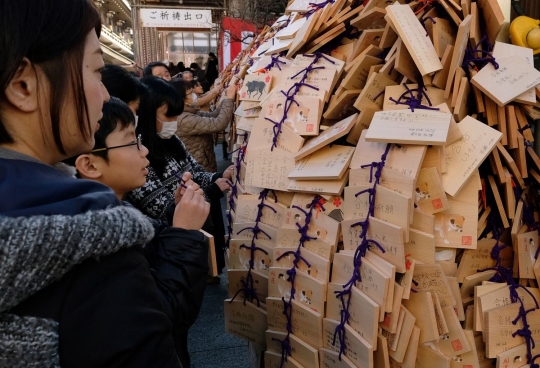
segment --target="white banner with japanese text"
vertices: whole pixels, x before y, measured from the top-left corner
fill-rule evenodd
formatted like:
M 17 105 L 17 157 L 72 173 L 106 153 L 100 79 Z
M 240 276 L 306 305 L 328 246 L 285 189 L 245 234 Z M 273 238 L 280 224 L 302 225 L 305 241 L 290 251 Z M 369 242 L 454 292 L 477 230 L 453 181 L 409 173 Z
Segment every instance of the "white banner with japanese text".
M 155 8 L 144 8 L 140 10 L 141 26 L 144 27 L 153 27 L 176 28 L 212 28 L 212 19 L 211 10 L 187 9 L 169 8 L 171 9 Z

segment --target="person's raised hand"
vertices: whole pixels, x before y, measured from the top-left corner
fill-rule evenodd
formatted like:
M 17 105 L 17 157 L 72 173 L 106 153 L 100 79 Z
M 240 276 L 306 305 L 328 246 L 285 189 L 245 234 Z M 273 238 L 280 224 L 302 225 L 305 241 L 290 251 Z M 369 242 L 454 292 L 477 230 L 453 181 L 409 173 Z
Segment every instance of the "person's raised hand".
M 234 173 L 235 167 L 234 165 L 230 165 L 223 173 L 222 177 L 228 180 L 232 180 L 233 175 Z
M 186 188 L 178 205 L 176 206 L 173 219 L 173 227 L 181 228 L 187 230 L 200 230 L 204 224 L 208 216 L 210 209 L 210 204 L 205 199 L 200 189 L 196 189 L 192 184 Z
M 182 175 L 181 179 L 180 184 L 175 192 L 174 198 L 175 200 L 175 205 L 178 205 L 187 188 L 187 187 L 192 186 L 194 187 L 195 191 L 201 193 L 203 192 L 199 185 L 192 181 L 192 174 L 188 172 L 186 172 Z
M 226 96 L 227 98 L 231 99 L 235 99 L 237 90 L 237 88 L 235 85 L 231 85 L 225 90 Z
M 220 178 L 216 180 L 215 183 L 219 187 L 222 192 L 224 192 L 230 189 L 231 189 L 231 185 L 228 183 L 230 183 L 227 179 L 223 178 Z

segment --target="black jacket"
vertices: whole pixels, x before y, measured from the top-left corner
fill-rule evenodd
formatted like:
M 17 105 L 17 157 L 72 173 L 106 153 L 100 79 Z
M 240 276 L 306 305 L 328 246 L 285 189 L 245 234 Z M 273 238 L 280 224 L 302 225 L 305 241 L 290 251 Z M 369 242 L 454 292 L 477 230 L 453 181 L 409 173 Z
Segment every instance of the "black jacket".
M 152 274 L 161 293 L 166 312 L 173 324 L 173 334 L 177 352 L 184 367 L 190 367 L 190 362 L 187 343 L 188 330 L 196 320 L 202 305 L 208 272 L 208 240 L 200 231 L 188 230 L 170 227 L 164 221 L 152 220 L 156 235 L 151 243 L 147 244 L 144 248 L 145 254 L 152 270 Z M 168 207 L 166 212 L 168 223 L 172 223 L 175 207 L 173 201 Z
M 59 322 L 59 353 L 62 367 L 188 367 L 187 344 L 187 331 L 196 319 L 202 302 L 208 270 L 207 259 L 207 241 L 202 233 L 175 228 L 167 228 L 160 223 L 154 222 L 156 234 L 153 240 L 143 248 L 138 247 L 121 251 L 100 260 L 89 259 L 68 273 L 59 281 L 42 290 L 12 309 L 10 313 L 23 316 L 32 316 L 51 319 Z

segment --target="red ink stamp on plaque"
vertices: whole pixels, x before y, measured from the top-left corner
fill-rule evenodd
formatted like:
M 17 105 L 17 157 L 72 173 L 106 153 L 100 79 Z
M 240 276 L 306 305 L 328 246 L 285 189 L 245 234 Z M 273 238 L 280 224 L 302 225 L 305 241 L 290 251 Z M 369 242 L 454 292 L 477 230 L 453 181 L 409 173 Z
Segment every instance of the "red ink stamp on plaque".
M 306 132 L 313 132 L 314 125 L 312 124 L 307 124 L 306 127 Z
M 454 351 L 458 351 L 463 349 L 462 345 L 460 341 L 461 340 L 455 340 L 451 342 L 452 347 Z
M 439 198 L 432 200 L 432 205 L 434 210 L 437 210 L 443 208 L 443 204 L 441 199 Z
M 462 245 L 467 246 L 471 246 L 472 244 L 472 236 L 462 236 Z

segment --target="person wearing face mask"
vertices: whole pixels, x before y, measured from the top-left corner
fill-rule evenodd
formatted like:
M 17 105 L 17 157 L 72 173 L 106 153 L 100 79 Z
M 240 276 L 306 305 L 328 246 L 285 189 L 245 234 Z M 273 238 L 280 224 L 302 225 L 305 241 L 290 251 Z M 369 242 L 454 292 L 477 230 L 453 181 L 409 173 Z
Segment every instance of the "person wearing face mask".
M 150 150 L 147 157 L 150 162 L 149 171 L 145 185 L 128 193 L 125 199 L 151 218 L 167 221 L 166 210 L 168 204 L 174 200 L 174 193 L 181 184 L 178 177 L 187 172 L 192 173 L 192 180 L 200 186 L 211 205 L 209 222 L 203 229 L 215 237 L 216 252 L 219 272 L 224 266 L 223 247 L 225 231 L 219 201 L 225 191 L 231 188 L 228 183 L 232 178 L 234 167 L 230 166 L 222 173 L 206 171 L 192 156 L 184 144 L 176 134 L 178 122 L 178 116 L 182 114 L 184 106 L 183 101 L 185 96 L 180 94 L 168 83 L 156 77 L 145 77 L 141 81 L 148 89 L 141 99 L 139 110 L 139 122 L 136 132 L 142 136 L 143 144 Z

